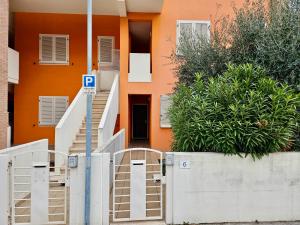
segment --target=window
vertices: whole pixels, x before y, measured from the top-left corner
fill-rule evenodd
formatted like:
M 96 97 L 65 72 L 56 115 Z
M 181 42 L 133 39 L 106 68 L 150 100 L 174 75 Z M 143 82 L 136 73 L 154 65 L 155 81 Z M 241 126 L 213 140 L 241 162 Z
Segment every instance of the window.
M 182 38 L 184 34 L 190 35 L 193 37 L 202 37 L 207 39 L 208 41 L 210 37 L 210 22 L 208 21 L 200 21 L 182 20 L 178 20 L 177 23 L 177 27 L 176 42 L 177 46 L 179 46 L 181 38 Z M 177 49 L 177 53 L 180 54 L 178 51 Z
M 60 120 L 64 114 L 68 106 L 68 96 L 40 96 L 39 99 L 39 125 L 46 126 L 55 126 Z
M 39 39 L 39 63 L 42 64 L 69 64 L 69 35 L 60 35 L 44 34 L 40 34 Z
M 171 102 L 170 99 L 170 95 L 161 95 L 160 98 L 160 127 L 163 128 L 171 128 L 171 125 L 169 119 L 169 115 L 168 113 Z
M 98 63 L 101 65 L 111 65 L 113 64 L 114 46 L 114 37 L 110 36 L 99 36 L 98 39 Z

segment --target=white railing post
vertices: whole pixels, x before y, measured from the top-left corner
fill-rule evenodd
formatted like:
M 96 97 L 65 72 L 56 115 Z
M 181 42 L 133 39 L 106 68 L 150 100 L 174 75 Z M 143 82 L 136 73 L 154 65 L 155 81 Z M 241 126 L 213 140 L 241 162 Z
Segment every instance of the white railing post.
M 107 142 L 113 135 L 114 130 L 117 117 L 119 110 L 119 76 L 118 72 L 115 76 L 108 98 L 104 111 L 102 115 L 98 129 L 98 148 L 99 148 Z

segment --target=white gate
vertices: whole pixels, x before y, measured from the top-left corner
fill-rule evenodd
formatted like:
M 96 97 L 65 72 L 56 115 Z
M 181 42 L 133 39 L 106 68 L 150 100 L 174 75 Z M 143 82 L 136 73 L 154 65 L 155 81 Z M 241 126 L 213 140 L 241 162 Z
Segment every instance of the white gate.
M 156 150 L 144 148 L 135 148 L 115 152 L 113 159 L 113 221 L 151 220 L 162 219 L 163 211 L 163 188 L 161 178 L 162 180 L 162 152 Z
M 69 174 L 67 162 L 67 155 L 56 151 L 29 151 L 21 152 L 12 157 L 10 173 L 10 177 L 11 193 L 10 197 L 11 211 L 11 221 L 12 225 L 27 224 L 66 224 L 67 220 L 68 181 Z M 55 161 L 55 157 L 60 157 L 62 162 L 65 162 L 60 168 L 56 168 L 53 162 Z

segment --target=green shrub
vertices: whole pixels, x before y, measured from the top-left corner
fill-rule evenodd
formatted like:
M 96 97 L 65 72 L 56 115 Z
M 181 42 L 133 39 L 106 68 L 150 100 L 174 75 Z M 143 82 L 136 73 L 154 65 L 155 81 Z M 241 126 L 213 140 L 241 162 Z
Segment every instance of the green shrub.
M 266 75 L 265 71 L 259 67 L 256 68 L 249 64 L 237 66 L 229 65 L 227 70 L 222 76 L 212 77 L 207 81 L 198 72 L 195 82 L 191 85 L 179 84 L 173 96 L 169 114 L 174 136 L 173 143 L 173 151 L 203 151 L 219 152 L 227 154 L 237 154 L 246 153 L 258 158 L 268 153 L 281 151 L 290 148 L 296 127 L 296 120 L 297 114 L 296 107 L 299 106 L 300 98 L 299 94 L 295 94 L 294 90 L 287 85 L 280 84 Z

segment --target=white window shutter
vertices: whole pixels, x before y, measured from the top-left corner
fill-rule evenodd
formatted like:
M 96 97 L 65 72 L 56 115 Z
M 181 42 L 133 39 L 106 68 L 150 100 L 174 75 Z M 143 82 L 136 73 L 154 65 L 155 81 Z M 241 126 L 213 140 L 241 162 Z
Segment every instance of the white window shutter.
M 40 62 L 52 62 L 54 60 L 53 57 L 53 37 L 49 36 L 40 35 L 39 47 L 40 53 Z
M 113 64 L 113 59 L 114 41 L 114 37 L 106 36 L 101 36 L 99 37 L 98 38 L 98 50 L 99 64 L 109 64 L 109 65 Z
M 57 124 L 60 120 L 64 114 L 68 106 L 68 96 L 40 96 L 39 99 L 39 125 L 44 126 L 53 126 Z
M 58 63 L 68 63 L 69 61 L 69 49 L 68 44 L 69 40 L 68 36 L 59 36 L 55 37 L 55 61 Z
M 53 99 L 55 100 L 54 105 L 54 124 L 56 125 L 60 120 L 64 114 L 67 109 L 68 105 L 68 97 L 66 96 L 57 96 Z
M 39 49 L 39 60 L 40 64 L 68 64 L 69 62 L 69 35 L 62 35 L 44 34 L 40 34 Z
M 168 112 L 170 107 L 171 101 L 170 95 L 161 95 L 160 98 L 160 127 L 163 128 L 171 128 L 170 119 L 169 121 L 169 116 Z
M 39 125 L 52 125 L 53 123 L 53 100 L 54 100 L 52 96 L 40 96 L 39 99 Z

